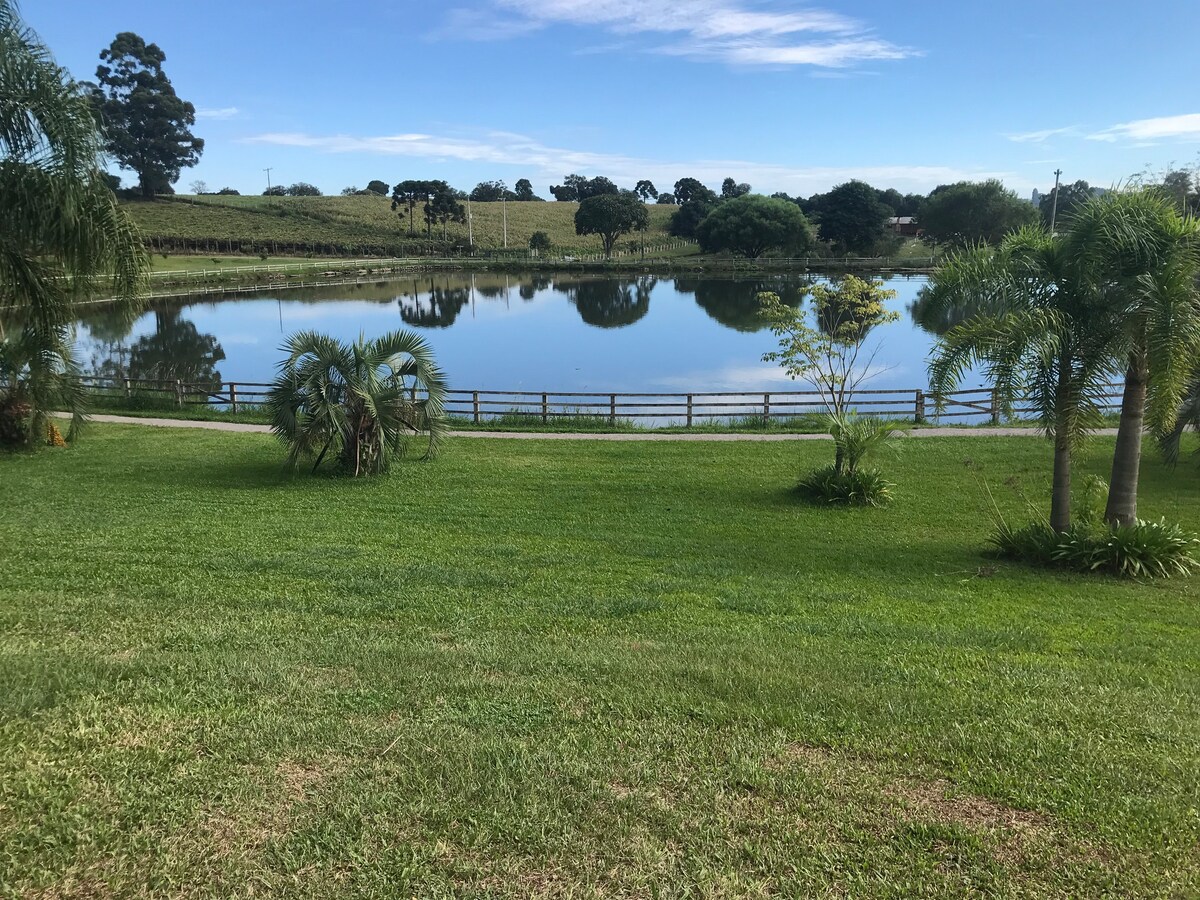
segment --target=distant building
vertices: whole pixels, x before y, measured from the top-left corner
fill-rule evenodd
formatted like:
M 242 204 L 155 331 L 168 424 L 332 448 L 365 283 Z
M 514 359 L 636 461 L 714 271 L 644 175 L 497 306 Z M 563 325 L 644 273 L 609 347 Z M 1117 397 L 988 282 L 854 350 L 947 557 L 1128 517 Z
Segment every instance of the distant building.
M 919 236 L 920 230 L 915 217 L 907 216 L 889 217 L 885 222 L 885 228 L 894 233 L 904 236 Z
M 1040 208 L 1043 196 L 1038 189 L 1034 188 L 1032 192 L 1031 200 L 1032 204 L 1035 208 Z

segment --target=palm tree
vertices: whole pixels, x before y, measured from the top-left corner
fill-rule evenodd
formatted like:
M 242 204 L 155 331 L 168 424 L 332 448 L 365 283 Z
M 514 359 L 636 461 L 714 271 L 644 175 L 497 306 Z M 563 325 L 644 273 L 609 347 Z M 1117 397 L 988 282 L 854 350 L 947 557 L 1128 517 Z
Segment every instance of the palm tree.
M 1200 221 L 1181 216 L 1172 200 L 1157 190 L 1147 189 L 1110 194 L 1077 207 L 1071 222 L 1071 243 L 1076 265 L 1085 278 L 1102 291 L 1120 328 L 1117 350 L 1125 373 L 1121 410 L 1105 517 L 1110 524 L 1131 525 L 1137 519 L 1137 495 L 1143 432 L 1147 425 L 1159 434 L 1173 431 L 1194 371 L 1193 363 L 1200 350 L 1200 299 L 1196 287 L 1200 266 Z
M 1174 465 L 1178 462 L 1183 435 L 1189 427 L 1200 434 L 1200 360 L 1198 360 L 1190 386 L 1178 412 L 1174 426 L 1169 430 L 1159 432 L 1158 437 L 1160 448 L 1169 464 Z
M 0 344 L 0 408 L 19 409 L 29 425 L 20 429 L 29 442 L 45 434 L 48 411 L 65 402 L 73 412 L 72 433 L 82 423 L 83 399 L 71 353 L 77 300 L 101 290 L 112 295 L 122 313 L 132 316 L 148 262 L 139 234 L 119 206 L 105 179 L 99 134 L 88 94 L 55 64 L 48 50 L 20 21 L 10 0 L 0 0 Z
M 362 336 L 352 345 L 312 331 L 300 332 L 290 337 L 283 348 L 288 354 L 268 395 L 267 406 L 272 416 L 272 430 L 289 448 L 288 463 L 295 468 L 301 457 L 315 456 L 314 472 L 331 450 L 344 469 L 354 475 L 385 473 L 393 457 L 404 452 L 408 436 L 423 433 L 428 436 L 426 459 L 436 454 L 445 431 L 445 380 L 426 341 L 413 331 L 398 330 L 370 340 Z
M 1028 403 L 1055 444 L 1050 524 L 1060 532 L 1070 528 L 1071 462 L 1087 433 L 1101 423 L 1099 399 L 1105 383 L 1115 375 L 1112 347 L 1117 326 L 1097 287 L 1078 278 L 1065 238 L 1050 235 L 1038 227 L 1028 226 L 1010 234 L 995 252 L 983 246 L 958 253 L 934 275 L 923 299 L 923 315 L 933 320 L 952 318 L 955 309 L 972 308 L 976 314 L 948 330 L 936 344 L 930 365 L 931 390 L 941 408 L 945 394 L 955 387 L 969 368 L 982 363 L 993 380 L 999 403 L 1010 412 L 1016 402 Z

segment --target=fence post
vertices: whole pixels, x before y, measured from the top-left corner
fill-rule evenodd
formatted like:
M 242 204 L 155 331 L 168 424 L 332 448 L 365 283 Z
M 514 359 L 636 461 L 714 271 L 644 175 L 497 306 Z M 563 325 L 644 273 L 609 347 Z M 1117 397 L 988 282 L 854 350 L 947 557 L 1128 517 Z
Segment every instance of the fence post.
M 132 395 L 131 382 L 129 378 L 124 378 L 124 390 L 126 398 L 130 399 Z
M 915 390 L 915 401 L 914 420 L 916 424 L 924 424 L 925 420 L 925 393 L 920 389 Z
M 477 425 L 480 421 L 480 411 L 479 392 L 474 390 L 473 395 L 473 420 Z
M 541 396 L 541 412 L 542 424 L 544 425 L 548 424 L 548 395 L 544 391 Z
M 1000 408 L 998 400 L 998 392 L 993 389 L 991 396 L 991 425 L 998 425 L 1000 422 Z
M 175 384 L 176 401 L 178 409 L 183 407 L 183 387 L 180 379 L 176 379 Z
M 236 383 L 229 383 L 229 395 L 232 414 L 237 414 L 238 410 L 238 404 L 236 388 Z
M 610 394 L 610 425 L 616 426 L 616 411 L 617 405 L 616 394 Z
M 689 393 L 688 392 L 687 397 L 686 425 L 690 428 L 693 424 L 693 394 Z
M 763 398 L 763 421 L 764 425 L 769 425 L 771 416 L 770 409 L 770 393 L 764 393 Z

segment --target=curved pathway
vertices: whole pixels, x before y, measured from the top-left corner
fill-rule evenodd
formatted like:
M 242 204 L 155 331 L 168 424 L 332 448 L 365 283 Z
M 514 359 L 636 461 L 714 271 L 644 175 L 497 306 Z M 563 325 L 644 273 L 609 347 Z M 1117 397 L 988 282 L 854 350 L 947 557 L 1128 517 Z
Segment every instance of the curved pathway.
M 659 441 L 755 441 L 762 442 L 785 441 L 830 440 L 827 434 L 755 433 L 666 433 L 653 431 L 614 433 L 517 432 L 471 430 L 449 432 L 449 436 L 457 438 L 483 438 L 529 440 Z M 88 418 L 92 422 L 176 428 L 189 428 L 242 433 L 270 433 L 269 426 L 258 424 L 94 414 Z M 1032 427 L 925 427 L 905 432 L 910 438 L 948 437 L 1042 437 L 1042 431 Z M 1115 428 L 1098 429 L 1094 434 L 1112 436 L 1117 433 Z

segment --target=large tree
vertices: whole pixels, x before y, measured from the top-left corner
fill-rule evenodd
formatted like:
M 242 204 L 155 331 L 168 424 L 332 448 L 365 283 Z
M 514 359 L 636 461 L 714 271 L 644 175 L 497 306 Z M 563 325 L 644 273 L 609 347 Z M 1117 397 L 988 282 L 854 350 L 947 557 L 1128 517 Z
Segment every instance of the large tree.
M 109 151 L 120 165 L 137 173 L 142 196 L 150 200 L 178 180 L 182 168 L 197 164 L 204 147 L 204 141 L 194 136 L 189 129 L 195 124 L 195 107 L 179 98 L 161 66 L 167 57 L 155 43 L 148 44 L 134 32 L 121 32 L 100 55 L 102 62 L 96 72 L 99 83 L 95 95 Z
M 553 186 L 549 189 L 557 201 L 574 201 L 581 202 L 591 197 L 609 194 L 615 195 L 619 193 L 619 189 L 616 184 L 606 177 L 600 176 L 589 178 L 576 174 L 569 174 L 564 180 L 562 185 Z
M 751 193 L 752 189 L 751 185 L 747 183 L 737 183 L 733 177 L 728 177 L 723 180 L 721 190 L 721 199 L 724 200 L 734 199 Z
M 660 195 L 652 181 L 645 179 L 637 181 L 634 191 L 645 203 L 652 199 L 657 199 Z
M 834 188 L 819 199 L 817 212 L 819 217 L 819 236 L 821 240 L 831 243 L 838 253 L 870 253 L 884 234 L 884 223 L 892 213 L 891 208 L 882 203 L 875 188 L 862 181 L 852 180 Z
M 811 245 L 811 239 L 806 219 L 794 203 L 753 194 L 746 194 L 722 203 L 712 210 L 698 226 L 696 232 L 702 251 L 706 253 L 728 251 L 738 256 L 755 259 L 768 250 L 785 248 L 794 253 L 802 253 Z
M 997 246 L 1008 232 L 1038 222 L 1039 214 L 1032 204 L 1018 197 L 995 179 L 982 182 L 962 182 L 937 187 L 930 195 L 921 212 L 921 226 L 926 236 L 937 243 L 951 247 L 967 247 L 980 242 Z
M 532 184 L 530 180 L 526 178 L 516 180 L 514 193 L 516 201 L 524 202 L 541 201 L 543 198 L 538 197 L 534 192 Z
M 1042 197 L 1038 208 L 1044 224 L 1049 228 L 1053 220 L 1055 228 L 1068 225 L 1070 218 L 1076 210 L 1092 198 L 1092 190 L 1087 181 L 1080 180 L 1070 184 L 1061 184 Z
M 409 222 L 408 232 L 411 237 L 414 233 L 414 212 L 417 205 L 428 201 L 433 189 L 433 182 L 421 180 L 406 180 L 394 185 L 391 197 L 391 210 L 396 211 L 407 210 Z
M 601 236 L 605 256 L 611 257 L 615 242 L 622 235 L 648 227 L 649 215 L 645 205 L 633 194 L 622 195 L 603 194 L 587 198 L 581 202 L 575 216 L 576 234 L 583 236 L 595 234 Z
M 148 261 L 140 236 L 111 192 L 102 165 L 102 136 L 98 133 L 89 90 L 72 81 L 33 32 L 23 26 L 9 0 L 0 0 L 0 317 L 0 418 L 8 418 L 12 437 L 33 443 L 46 437 L 49 410 L 66 409 L 74 412 L 73 428 L 82 422 L 84 398 L 73 356 L 73 324 L 80 309 L 78 301 L 98 293 L 115 298 L 114 315 L 129 317 L 135 313 Z

